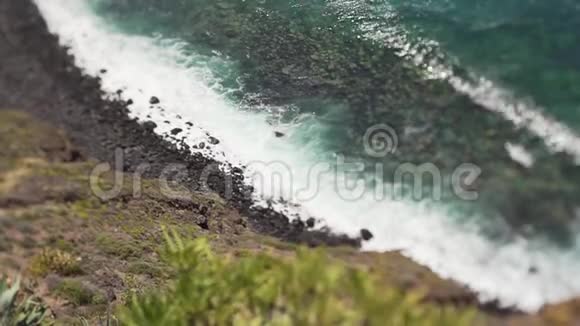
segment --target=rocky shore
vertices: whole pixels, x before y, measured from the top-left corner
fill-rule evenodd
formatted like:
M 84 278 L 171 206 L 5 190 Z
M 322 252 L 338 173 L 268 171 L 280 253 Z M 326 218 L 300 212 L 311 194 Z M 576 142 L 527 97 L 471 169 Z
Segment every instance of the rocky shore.
M 444 280 L 398 253 L 361 253 L 356 250 L 362 240 L 311 230 L 311 221 L 290 223 L 288 218 L 271 210 L 253 208 L 239 170 L 227 175 L 218 169 L 209 181 L 210 189 L 202 189 L 198 181 L 204 168 L 215 163 L 211 159 L 182 150 L 154 133 L 147 123 L 129 118 L 126 102 L 104 100 L 98 79 L 85 76 L 74 64 L 74 58 L 58 45 L 58 39 L 49 33 L 36 8 L 29 0 L 0 0 L 0 168 L 0 274 L 13 278 L 23 275 L 26 291 L 40 298 L 50 309 L 53 318 L 62 324 L 76 324 L 80 317 L 94 322 L 112 306 L 125 304 L 133 294 L 164 286 L 171 272 L 156 252 L 162 241 L 162 226 L 173 226 L 185 238 L 208 237 L 213 248 L 220 254 L 239 256 L 249 252 L 266 252 L 279 257 L 292 257 L 298 245 L 330 247 L 327 255 L 350 266 L 373 272 L 384 284 L 405 292 L 422 291 L 424 304 L 476 309 L 481 323 L 515 325 L 569 325 L 580 320 L 577 302 L 547 308 L 535 317 L 479 305 L 474 294 L 452 281 Z M 118 196 L 109 200 L 99 199 L 91 188 L 91 173 L 99 163 L 115 164 L 115 153 L 119 148 L 124 154 L 121 178 L 126 181 Z M 184 193 L 184 199 L 169 199 L 161 193 L 158 178 L 167 164 L 186 164 L 188 175 L 171 179 L 172 187 Z M 138 197 L 132 185 L 134 173 L 142 163 L 147 163 Z M 115 186 L 115 173 L 111 171 L 92 180 L 105 188 Z M 224 200 L 226 178 L 233 180 L 233 195 Z M 56 259 L 67 260 L 63 267 L 55 270 L 51 264 Z M 372 236 L 362 231 L 363 239 Z
M 192 156 L 187 150 L 181 150 L 153 132 L 146 122 L 129 118 L 126 102 L 104 100 L 99 79 L 86 76 L 74 65 L 74 58 L 68 54 L 67 49 L 59 47 L 57 38 L 49 33 L 36 8 L 28 1 L 21 3 L 2 1 L 2 8 L 4 12 L 2 42 L 7 45 L 1 50 L 7 64 L 3 65 L 0 96 L 4 107 L 18 107 L 43 120 L 47 120 L 64 129 L 75 144 L 82 149 L 82 155 L 114 164 L 116 149 L 123 149 L 123 171 L 133 172 L 143 163 L 149 164 L 144 176 L 155 179 L 169 164 L 182 164 L 186 166 L 188 175 L 176 180 L 192 189 L 198 189 L 202 186 L 199 182 L 202 171 L 208 166 L 217 165 L 215 161 L 198 154 Z M 254 209 L 249 194 L 252 190 L 242 185 L 242 176 L 235 171 L 228 176 L 216 169 L 207 184 L 215 192 L 224 194 L 226 179 L 233 184 L 233 194 L 229 199 L 231 204 L 248 215 L 252 224 L 262 232 L 287 240 L 301 243 L 359 246 L 359 240 L 313 231 L 308 231 L 303 223 L 290 224 L 286 217 L 269 209 Z

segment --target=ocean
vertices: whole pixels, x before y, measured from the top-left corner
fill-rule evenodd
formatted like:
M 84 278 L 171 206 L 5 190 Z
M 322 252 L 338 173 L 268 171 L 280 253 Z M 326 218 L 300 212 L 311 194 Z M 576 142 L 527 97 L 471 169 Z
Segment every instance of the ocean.
M 545 1 L 523 0 L 499 1 L 433 0 L 429 1 L 299 0 L 35 0 L 51 31 L 57 34 L 87 74 L 101 77 L 107 96 L 131 99 L 130 114 L 142 121 L 155 121 L 158 133 L 169 137 L 175 128 L 184 130 L 175 141 L 184 142 L 190 150 L 245 168 L 247 182 L 255 186 L 256 205 L 270 205 L 286 214 L 319 220 L 318 226 L 357 237 L 366 228 L 375 236 L 362 250 L 399 250 L 443 276 L 460 281 L 478 293 L 482 301 L 497 300 L 501 305 L 534 312 L 543 305 L 580 295 L 580 244 L 580 82 L 580 4 L 571 0 Z

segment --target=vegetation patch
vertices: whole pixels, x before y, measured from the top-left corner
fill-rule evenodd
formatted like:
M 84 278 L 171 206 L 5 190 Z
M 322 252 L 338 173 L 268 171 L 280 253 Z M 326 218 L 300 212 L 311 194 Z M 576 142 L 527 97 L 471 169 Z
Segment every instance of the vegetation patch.
M 168 290 L 137 297 L 119 313 L 120 319 L 124 325 L 187 325 L 193 322 L 202 325 L 400 325 L 474 325 L 474 311 L 461 311 L 421 304 L 421 296 L 416 294 L 404 295 L 390 288 L 381 287 L 371 274 L 332 262 L 322 250 L 299 249 L 296 258 L 289 261 L 262 254 L 251 255 L 236 259 L 218 256 L 213 253 L 206 239 L 185 241 L 174 231 L 171 235 L 166 235 L 167 243 L 163 256 L 177 272 L 175 280 Z
M 103 296 L 84 284 L 80 281 L 72 279 L 65 279 L 60 283 L 54 291 L 56 295 L 67 300 L 76 306 L 79 306 L 91 304 L 102 304 L 106 302 L 106 300 Z
M 0 325 L 5 326 L 10 326 L 14 325 L 19 326 L 27 326 L 40 325 L 46 318 L 49 313 L 48 308 L 30 297 L 24 297 L 21 293 L 21 284 L 19 279 L 11 285 L 6 278 L 0 278 Z
M 140 248 L 136 245 L 129 241 L 114 237 L 110 235 L 105 234 L 97 236 L 96 243 L 99 249 L 103 251 L 104 253 L 126 259 L 127 258 L 136 256 L 141 252 Z
M 76 275 L 82 273 L 79 262 L 70 254 L 57 249 L 43 249 L 32 261 L 30 267 L 30 271 L 34 276 L 39 277 L 45 276 L 50 273 L 55 273 L 64 276 Z
M 143 275 L 147 275 L 153 278 L 159 278 L 163 276 L 164 272 L 163 268 L 152 263 L 143 261 L 138 261 L 130 264 L 127 270 L 131 274 Z

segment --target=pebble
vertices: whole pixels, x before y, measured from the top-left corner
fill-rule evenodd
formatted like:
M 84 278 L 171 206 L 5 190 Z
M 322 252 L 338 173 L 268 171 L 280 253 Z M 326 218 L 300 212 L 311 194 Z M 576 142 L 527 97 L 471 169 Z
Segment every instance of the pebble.
M 220 143 L 220 142 L 217 138 L 213 137 L 210 136 L 209 139 L 209 143 L 213 145 L 216 145 Z
M 157 124 L 152 121 L 147 121 L 142 124 L 145 129 L 150 130 L 155 130 L 153 129 L 157 128 Z
M 159 98 L 158 98 L 154 96 L 150 99 L 149 103 L 153 105 L 159 104 L 160 102 Z

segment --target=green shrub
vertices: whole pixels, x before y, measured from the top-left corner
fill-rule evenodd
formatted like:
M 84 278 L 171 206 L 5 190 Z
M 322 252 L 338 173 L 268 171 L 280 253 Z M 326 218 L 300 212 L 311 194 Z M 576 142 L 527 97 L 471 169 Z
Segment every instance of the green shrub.
M 44 276 L 52 272 L 65 276 L 80 274 L 82 271 L 77 260 L 70 254 L 57 249 L 45 249 L 33 258 L 30 268 L 30 272 L 35 276 L 40 277 Z
M 162 277 L 164 273 L 162 268 L 160 266 L 156 266 L 155 264 L 143 261 L 132 262 L 128 267 L 126 272 L 139 275 L 147 275 L 154 278 L 158 278 Z
M 101 251 L 109 255 L 113 255 L 121 258 L 126 259 L 130 257 L 135 257 L 139 255 L 141 251 L 137 246 L 133 244 L 128 240 L 117 238 L 107 235 L 98 235 L 96 241 L 98 246 Z
M 7 280 L 3 278 L 0 281 L 0 325 L 5 326 L 32 326 L 41 325 L 48 315 L 48 309 L 44 306 L 36 302 L 31 298 L 25 298 L 22 300 L 18 300 L 20 288 L 20 280 L 18 280 L 11 286 L 9 285 Z
M 55 290 L 55 294 L 67 300 L 76 306 L 86 305 L 89 304 L 94 303 L 94 301 L 100 300 L 101 296 L 97 295 L 94 291 L 86 286 L 81 282 L 77 280 L 63 280 L 57 287 Z
M 331 261 L 321 250 L 298 249 L 296 258 L 288 261 L 261 254 L 235 259 L 219 257 L 213 254 L 207 240 L 183 241 L 174 233 L 170 236 L 166 234 L 167 246 L 163 255 L 177 272 L 175 281 L 164 293 L 156 293 L 134 298 L 130 304 L 119 312 L 121 322 L 126 325 L 339 325 L 434 325 L 472 325 L 473 312 L 464 312 L 421 304 L 419 295 L 404 295 L 394 290 L 378 286 L 372 275 Z

